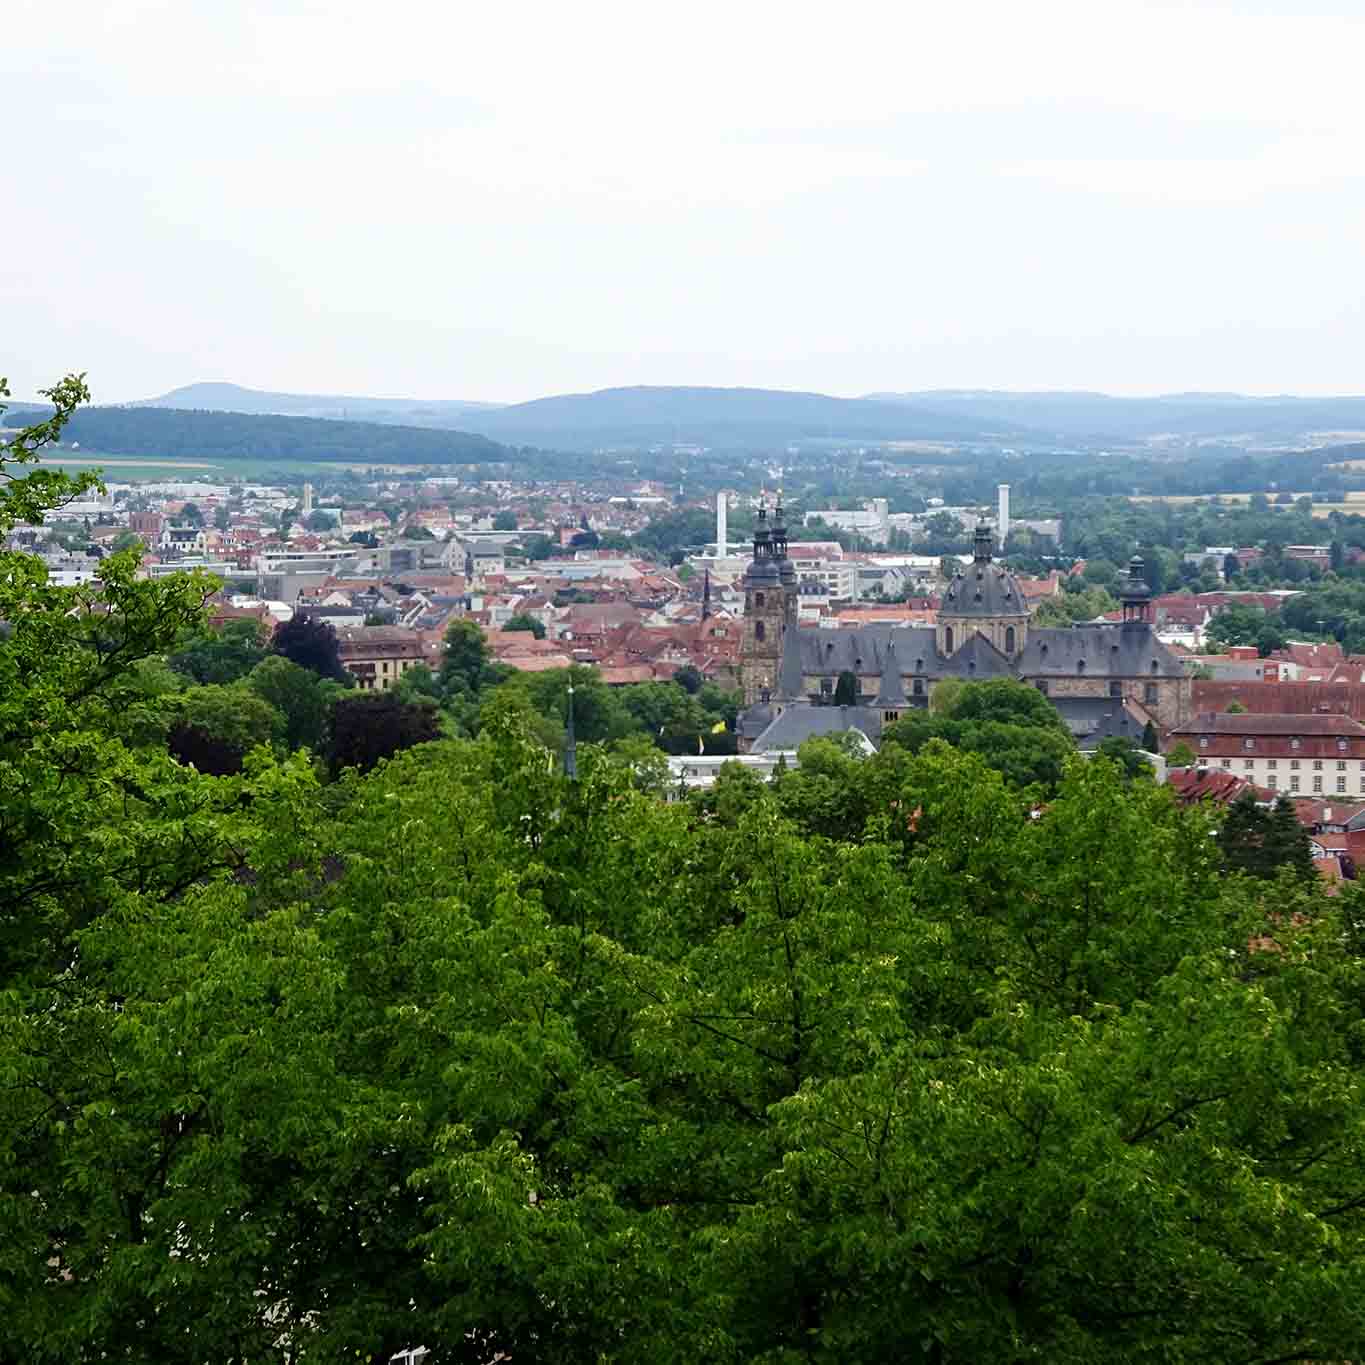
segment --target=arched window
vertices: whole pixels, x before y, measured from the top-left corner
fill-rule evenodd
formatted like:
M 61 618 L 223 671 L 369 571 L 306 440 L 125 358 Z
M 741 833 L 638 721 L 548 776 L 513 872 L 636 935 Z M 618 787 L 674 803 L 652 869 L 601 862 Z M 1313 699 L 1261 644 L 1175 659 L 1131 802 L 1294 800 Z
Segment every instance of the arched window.
M 765 622 L 761 621 L 755 621 L 754 626 L 755 639 L 762 642 L 765 638 Z
M 1016 643 L 1016 635 L 1014 626 L 1010 626 L 1006 628 L 1005 637 L 1005 647 L 1006 653 L 1011 654 L 1015 651 Z
M 1085 670 L 1085 660 L 1082 658 L 1077 661 L 1077 674 L 1084 674 Z
M 762 609 L 765 604 L 765 596 L 763 592 L 755 592 L 754 602 L 755 608 Z
M 952 626 L 945 627 L 945 649 L 947 653 L 952 653 L 954 645 L 954 632 Z
M 1155 676 L 1159 673 L 1159 661 L 1154 659 L 1151 664 L 1150 669 L 1151 673 Z

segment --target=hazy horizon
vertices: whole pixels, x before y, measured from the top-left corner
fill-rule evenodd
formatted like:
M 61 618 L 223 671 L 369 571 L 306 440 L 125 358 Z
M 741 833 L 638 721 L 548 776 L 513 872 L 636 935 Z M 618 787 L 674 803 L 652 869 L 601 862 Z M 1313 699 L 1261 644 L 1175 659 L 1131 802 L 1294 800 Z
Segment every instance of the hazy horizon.
M 939 389 L 1328 396 L 1360 394 L 1365 312 L 1357 243 L 1365 236 L 1364 93 L 1354 71 L 1365 23 L 1356 3 L 1041 3 L 1026 9 L 990 0 L 938 10 L 863 4 L 813 22 L 787 6 L 595 7 L 590 13 L 515 3 L 468 15 L 399 0 L 385 9 L 290 0 L 266 13 L 216 0 L 193 6 L 138 0 L 115 7 L 75 0 L 54 29 L 49 7 L 23 0 L 10 7 L 0 73 L 11 194 L 0 288 L 12 339 L 0 361 L 19 400 L 72 368 L 89 371 L 97 402 L 133 402 L 201 381 L 280 392 L 505 402 L 639 384 L 787 389 L 843 396 Z

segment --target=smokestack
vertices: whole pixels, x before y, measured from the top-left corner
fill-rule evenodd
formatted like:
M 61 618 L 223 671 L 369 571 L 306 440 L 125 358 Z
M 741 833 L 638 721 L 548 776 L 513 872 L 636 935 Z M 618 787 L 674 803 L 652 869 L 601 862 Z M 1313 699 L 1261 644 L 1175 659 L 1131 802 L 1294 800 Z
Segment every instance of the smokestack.
M 998 487 L 998 505 L 997 528 L 1000 547 L 1002 552 L 1010 529 L 1009 498 L 1010 485 L 1001 483 Z
M 727 495 L 720 491 L 717 495 L 716 508 L 716 552 L 717 558 L 725 558 L 727 554 Z

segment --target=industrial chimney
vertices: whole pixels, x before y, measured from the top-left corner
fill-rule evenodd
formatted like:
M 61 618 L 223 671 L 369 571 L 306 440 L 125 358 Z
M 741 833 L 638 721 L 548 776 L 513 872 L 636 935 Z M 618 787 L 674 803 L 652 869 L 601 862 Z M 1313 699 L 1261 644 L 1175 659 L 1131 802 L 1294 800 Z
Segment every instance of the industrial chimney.
M 1010 530 L 1009 497 L 1010 485 L 1001 483 L 998 487 L 998 503 L 997 530 L 1000 548 L 1002 553 Z
M 727 495 L 723 491 L 717 494 L 716 507 L 716 557 L 721 560 L 727 556 Z

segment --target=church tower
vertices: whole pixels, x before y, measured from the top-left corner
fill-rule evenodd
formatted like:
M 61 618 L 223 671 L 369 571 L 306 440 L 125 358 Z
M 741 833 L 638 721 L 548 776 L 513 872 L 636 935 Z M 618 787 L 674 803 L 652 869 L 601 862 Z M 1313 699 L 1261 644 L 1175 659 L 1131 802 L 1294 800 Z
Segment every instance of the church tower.
M 743 577 L 745 612 L 740 651 L 740 677 L 745 705 L 769 701 L 776 694 L 785 631 L 797 629 L 797 586 L 795 570 L 787 554 L 787 534 L 780 494 L 770 522 L 766 502 L 759 506 L 753 540 L 753 558 Z
M 945 591 L 937 618 L 936 643 L 940 657 L 949 657 L 979 633 L 1012 663 L 1018 659 L 1026 646 L 1030 613 L 1015 578 L 1001 565 L 993 562 L 993 531 L 983 520 L 975 532 L 973 564 L 964 571 L 959 569 Z

